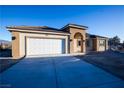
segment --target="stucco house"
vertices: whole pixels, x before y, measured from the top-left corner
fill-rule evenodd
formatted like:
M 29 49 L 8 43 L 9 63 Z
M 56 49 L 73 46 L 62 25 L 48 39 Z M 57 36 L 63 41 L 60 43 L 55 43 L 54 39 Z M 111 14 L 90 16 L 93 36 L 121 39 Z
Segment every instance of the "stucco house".
M 73 54 L 80 53 L 84 54 L 90 51 L 104 51 L 108 49 L 108 39 L 109 38 L 96 35 L 92 35 L 88 33 L 87 34 L 88 27 L 80 25 L 74 24 L 67 24 L 67 25 L 59 29 L 49 27 L 45 26 L 8 26 L 7 29 L 9 31 L 12 33 L 12 54 L 13 58 L 20 58 L 25 56 L 42 55 L 46 55 L 63 54 Z

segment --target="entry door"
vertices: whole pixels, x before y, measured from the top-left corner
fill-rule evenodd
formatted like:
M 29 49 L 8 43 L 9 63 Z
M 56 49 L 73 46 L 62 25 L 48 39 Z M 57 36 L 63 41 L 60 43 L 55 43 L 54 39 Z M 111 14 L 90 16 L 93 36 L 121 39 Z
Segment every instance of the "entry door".
M 26 49 L 27 55 L 37 55 L 52 54 L 61 54 L 65 53 L 65 39 L 47 39 L 33 38 L 27 38 L 27 51 Z
M 81 41 L 83 40 L 79 39 L 74 39 L 74 52 L 77 53 L 81 53 L 82 51 L 82 42 Z
M 77 39 L 77 52 L 79 52 L 80 54 L 81 50 L 81 39 Z

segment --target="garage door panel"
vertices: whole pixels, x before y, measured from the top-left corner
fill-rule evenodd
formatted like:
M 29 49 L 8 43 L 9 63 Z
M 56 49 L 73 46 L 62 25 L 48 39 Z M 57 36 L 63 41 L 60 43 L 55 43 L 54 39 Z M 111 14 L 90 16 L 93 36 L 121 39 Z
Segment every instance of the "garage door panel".
M 65 39 L 45 39 L 31 38 L 27 38 L 27 55 L 36 55 L 51 54 L 60 54 L 65 53 Z

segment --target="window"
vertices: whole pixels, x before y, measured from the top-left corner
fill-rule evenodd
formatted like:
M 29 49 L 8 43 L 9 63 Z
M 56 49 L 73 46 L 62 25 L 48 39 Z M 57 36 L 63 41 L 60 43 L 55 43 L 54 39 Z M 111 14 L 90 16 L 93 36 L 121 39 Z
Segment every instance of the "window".
M 77 46 L 81 46 L 81 40 L 77 40 Z
M 99 40 L 99 46 L 105 46 L 105 40 Z

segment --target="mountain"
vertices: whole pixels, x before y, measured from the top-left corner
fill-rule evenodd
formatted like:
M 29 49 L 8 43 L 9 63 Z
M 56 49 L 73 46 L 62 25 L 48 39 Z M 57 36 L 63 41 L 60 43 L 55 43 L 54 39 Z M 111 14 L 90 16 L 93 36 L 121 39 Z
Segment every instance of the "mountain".
M 1 43 L 6 44 L 11 44 L 11 41 L 4 40 L 0 40 L 0 45 Z

